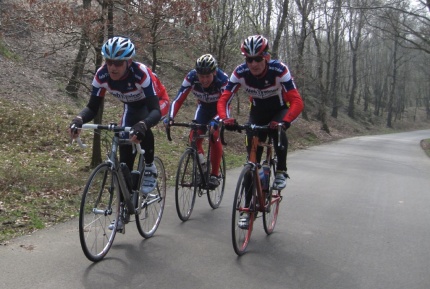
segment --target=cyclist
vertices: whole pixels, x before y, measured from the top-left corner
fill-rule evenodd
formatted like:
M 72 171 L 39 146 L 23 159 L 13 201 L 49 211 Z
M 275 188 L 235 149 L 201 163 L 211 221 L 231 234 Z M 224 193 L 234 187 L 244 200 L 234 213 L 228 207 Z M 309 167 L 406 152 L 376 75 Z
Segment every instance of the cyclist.
M 304 106 L 302 99 L 298 91 L 288 68 L 285 64 L 278 60 L 271 60 L 268 41 L 263 35 L 254 35 L 246 38 L 241 46 L 241 51 L 245 58 L 245 62 L 236 67 L 231 75 L 227 86 L 217 104 L 219 118 L 222 119 L 227 129 L 235 125 L 235 119 L 230 117 L 229 106 L 235 94 L 241 86 L 249 96 L 251 104 L 248 122 L 258 125 L 266 125 L 270 123 L 271 128 L 276 128 L 278 124 L 281 124 L 285 130 L 289 128 L 293 120 L 297 118 L 302 111 Z M 287 169 L 287 154 L 288 142 L 286 133 L 283 129 L 281 133 L 281 147 L 278 146 L 278 134 L 273 131 L 274 145 L 278 160 L 277 169 L 273 186 L 274 189 L 281 190 L 286 187 Z M 263 148 L 259 147 L 257 151 L 257 162 L 261 161 Z M 267 138 L 267 133 L 261 133 L 259 136 L 263 142 Z M 250 141 L 247 141 L 247 149 L 249 155 L 250 145 Z M 251 136 L 249 134 L 246 139 L 250 140 Z M 246 215 L 243 222 L 247 222 Z
M 130 134 L 124 134 L 123 137 L 130 137 L 131 142 L 140 143 L 145 152 L 145 160 L 146 164 L 143 185 L 141 189 L 143 194 L 147 194 L 155 188 L 156 167 L 153 163 L 154 157 L 154 137 L 150 128 L 158 123 L 161 117 L 159 100 L 156 93 L 157 89 L 155 84 L 156 78 L 150 69 L 143 64 L 132 60 L 135 53 L 135 47 L 130 39 L 116 36 L 107 40 L 102 47 L 101 53 L 106 62 L 98 69 L 92 82 L 92 91 L 88 104 L 72 121 L 70 126 L 81 128 L 83 124 L 92 120 L 96 115 L 101 105 L 107 91 L 124 103 L 124 109 L 120 125 L 133 127 Z M 137 154 L 133 154 L 131 145 L 120 146 L 120 162 L 124 162 L 131 171 Z M 80 130 L 68 130 L 72 138 L 76 138 L 80 134 Z M 122 232 L 123 226 L 119 219 L 117 230 Z
M 219 177 L 219 171 L 222 155 L 222 146 L 218 137 L 217 122 L 211 120 L 218 118 L 217 111 L 217 102 L 228 81 L 228 76 L 218 67 L 216 59 L 210 54 L 204 54 L 196 60 L 195 68 L 189 72 L 184 79 L 176 97 L 171 104 L 168 116 L 164 121 L 166 125 L 170 125 L 174 123 L 174 119 L 183 103 L 191 90 L 197 99 L 197 107 L 193 121 L 200 124 L 211 123 L 214 130 L 214 140 L 211 140 L 211 147 L 212 145 L 210 160 L 212 165 L 209 183 L 211 187 L 215 188 L 220 184 Z M 201 164 L 205 161 L 203 146 L 202 147 L 203 139 L 197 139 L 197 147 Z M 202 135 L 206 132 L 204 128 L 197 132 Z M 190 141 L 193 136 L 193 130 L 190 133 Z

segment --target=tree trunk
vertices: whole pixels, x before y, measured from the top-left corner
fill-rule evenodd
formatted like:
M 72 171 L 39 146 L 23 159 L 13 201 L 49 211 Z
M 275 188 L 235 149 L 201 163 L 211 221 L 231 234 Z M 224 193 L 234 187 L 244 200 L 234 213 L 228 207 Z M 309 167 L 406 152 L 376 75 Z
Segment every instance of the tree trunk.
M 277 28 L 275 37 L 273 42 L 272 51 L 272 56 L 275 60 L 279 58 L 279 48 L 281 37 L 285 27 L 286 23 L 286 19 L 288 14 L 289 6 L 289 0 L 284 0 L 282 8 L 282 13 L 279 24 Z
M 335 16 L 334 39 L 333 47 L 334 47 L 333 55 L 334 57 L 332 78 L 331 82 L 332 86 L 331 90 L 333 99 L 332 102 L 332 111 L 331 116 L 337 119 L 338 113 L 338 80 L 339 54 L 339 50 L 340 30 L 341 10 L 342 4 L 342 0 L 337 0 Z
M 113 37 L 113 0 L 105 0 L 103 3 L 101 21 L 104 22 L 104 16 L 107 11 L 107 20 L 108 38 Z M 101 151 L 101 139 L 100 132 L 96 131 L 93 138 L 93 149 L 92 154 L 91 167 L 95 167 L 102 162 Z M 101 48 L 104 42 L 104 29 L 102 28 L 99 35 L 97 47 L 95 48 L 96 54 L 96 61 L 95 66 L 97 71 L 101 65 L 103 61 L 101 54 Z M 98 113 L 94 119 L 94 123 L 102 124 L 103 120 L 104 104 L 103 100 L 99 108 Z
M 80 80 L 82 76 L 88 52 L 88 40 L 87 27 L 82 27 L 82 33 L 79 46 L 79 49 L 75 59 L 72 74 L 66 87 L 66 92 L 74 98 L 77 98 L 80 85 Z M 91 8 L 91 0 L 83 0 L 83 10 Z
M 393 69 L 392 84 L 390 89 L 390 93 L 387 108 L 387 127 L 392 128 L 393 107 L 395 92 L 396 88 L 397 72 L 397 57 L 398 41 L 396 37 L 394 40 L 393 62 Z
M 308 21 L 314 41 L 317 53 L 317 73 L 319 93 L 320 97 L 320 101 L 318 109 L 318 116 L 321 122 L 321 129 L 330 134 L 330 130 L 327 121 L 327 113 L 326 109 L 327 103 L 327 89 L 325 85 L 324 76 L 324 61 L 320 41 L 317 35 L 315 27 L 315 22 L 308 19 Z

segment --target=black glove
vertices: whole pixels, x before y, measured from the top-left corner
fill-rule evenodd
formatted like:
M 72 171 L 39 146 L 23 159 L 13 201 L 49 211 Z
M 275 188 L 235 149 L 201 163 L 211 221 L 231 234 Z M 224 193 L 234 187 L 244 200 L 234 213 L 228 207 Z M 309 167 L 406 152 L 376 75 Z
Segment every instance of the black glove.
M 146 134 L 147 128 L 146 123 L 143 121 L 141 121 L 134 125 L 133 125 L 130 131 L 130 135 L 136 135 L 137 138 L 140 142 L 145 136 L 145 132 Z
M 287 129 L 291 126 L 290 122 L 284 122 L 286 121 L 281 122 L 271 121 L 270 124 L 269 123 L 271 129 L 277 129 L 277 127 L 280 123 L 282 126 L 282 128 L 286 130 Z
M 78 116 L 74 118 L 70 124 L 69 129 L 70 127 L 70 131 L 74 134 L 78 134 L 78 128 L 82 128 L 83 122 L 82 118 Z
M 225 128 L 229 131 L 233 131 L 237 130 L 238 123 L 237 122 L 235 118 L 225 118 L 227 119 L 223 119 L 223 121 Z
M 82 128 L 83 122 L 82 117 L 78 116 L 74 118 L 71 123 L 69 127 L 72 128 Z

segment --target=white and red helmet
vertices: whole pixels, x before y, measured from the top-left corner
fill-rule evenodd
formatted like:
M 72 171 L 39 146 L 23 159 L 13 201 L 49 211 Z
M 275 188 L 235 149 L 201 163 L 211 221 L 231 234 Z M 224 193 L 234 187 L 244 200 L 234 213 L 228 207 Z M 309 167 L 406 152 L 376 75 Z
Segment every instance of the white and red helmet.
M 252 35 L 254 36 L 250 36 L 242 43 L 241 48 L 242 54 L 247 57 L 250 57 L 263 56 L 265 52 L 267 52 L 269 48 L 268 40 L 264 37 L 260 35 Z

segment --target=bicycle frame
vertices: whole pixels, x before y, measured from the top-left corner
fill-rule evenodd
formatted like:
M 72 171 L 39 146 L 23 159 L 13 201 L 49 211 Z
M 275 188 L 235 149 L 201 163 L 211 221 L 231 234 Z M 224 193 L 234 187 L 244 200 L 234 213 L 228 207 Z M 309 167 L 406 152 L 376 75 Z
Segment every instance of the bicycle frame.
M 162 160 L 155 155 L 153 163 L 156 169 L 155 186 L 150 192 L 140 192 L 140 186 L 145 177 L 145 170 L 144 153 L 139 144 L 133 146 L 134 153 L 138 150 L 139 156 L 138 168 L 139 173 L 130 173 L 125 163 L 120 163 L 117 158 L 119 145 L 130 144 L 130 141 L 122 138 L 120 132 L 130 132 L 131 127 L 122 127 L 112 123 L 110 125 L 84 124 L 82 128 L 86 129 L 105 130 L 115 132 L 109 145 L 110 150 L 107 155 L 107 159 L 94 168 L 89 177 L 82 194 L 79 218 L 79 233 L 81 245 L 84 253 L 89 260 L 96 262 L 104 258 L 112 245 L 117 232 L 125 233 L 125 226 L 130 220 L 131 215 L 135 215 L 135 221 L 138 231 L 142 237 L 149 238 L 153 236 L 160 223 L 164 209 L 166 194 L 166 177 L 165 170 Z M 86 147 L 78 137 L 77 141 L 82 147 Z
M 193 132 L 193 134 L 187 149 L 192 150 L 194 156 L 195 164 L 200 176 L 203 176 L 202 183 L 203 181 L 202 188 L 205 189 L 209 189 L 208 186 L 209 170 L 203 171 L 203 168 L 200 162 L 198 157 L 197 140 L 198 139 L 212 138 L 212 134 L 210 134 L 210 128 L 207 124 L 187 123 L 175 123 L 170 126 L 174 126 L 185 127 L 190 128 Z M 206 164 L 210 163 L 211 142 L 209 139 L 208 149 L 206 155 L 207 161 L 206 159 Z M 167 127 L 166 130 L 168 141 L 172 141 L 170 133 L 170 127 Z M 205 128 L 207 129 L 205 134 L 198 134 L 198 129 Z M 201 194 L 199 191 L 199 197 Z
M 266 156 L 265 161 L 271 166 L 272 159 L 273 153 L 273 147 L 272 136 L 268 135 L 268 138 L 266 142 L 262 142 L 259 140 L 258 133 L 260 131 L 269 131 L 269 126 L 267 125 L 260 126 L 252 124 L 245 124 L 243 125 L 237 125 L 235 130 L 239 131 L 244 130 L 248 132 L 251 131 L 253 134 L 251 141 L 251 146 L 247 164 L 251 165 L 254 172 L 254 184 L 256 184 L 256 189 L 258 204 L 259 205 L 255 207 L 261 212 L 269 212 L 270 210 L 272 200 L 266 204 L 266 196 L 261 184 L 261 180 L 258 171 L 261 165 L 257 161 L 257 151 L 258 147 L 266 147 Z M 278 146 L 280 146 L 280 136 L 282 128 L 281 124 L 277 125 L 278 141 Z M 222 124 L 221 133 L 221 140 L 224 146 L 228 144 L 224 140 L 224 127 Z M 249 208 L 243 208 L 243 211 L 249 211 Z M 271 173 L 275 174 L 275 170 Z
M 250 240 L 255 220 L 259 211 L 263 214 L 263 226 L 267 236 L 273 232 L 275 226 L 282 197 L 280 191 L 270 186 L 270 175 L 276 173 L 276 157 L 273 157 L 273 139 L 270 133 L 266 142 L 261 142 L 258 133 L 262 131 L 269 132 L 269 125 L 259 126 L 250 124 L 240 125 L 236 124 L 233 130 L 241 131 L 245 129 L 251 137 L 251 144 L 248 158 L 239 176 L 233 201 L 232 220 L 232 237 L 233 247 L 237 255 L 242 256 L 245 252 Z M 263 189 L 258 169 L 262 166 L 258 163 L 257 156 L 257 149 L 260 147 L 266 148 L 266 157 L 262 164 L 266 163 L 272 168 L 269 172 L 268 181 L 268 187 Z M 225 146 L 224 135 L 224 127 L 222 124 L 221 135 L 221 141 Z M 280 146 L 280 140 L 281 126 L 278 126 L 278 146 Z M 247 212 L 248 216 L 242 214 Z
M 117 157 L 118 151 L 120 144 L 132 144 L 128 139 L 123 139 L 119 136 L 121 132 L 129 132 L 132 127 L 118 127 L 116 123 L 112 123 L 108 125 L 88 124 L 84 124 L 81 129 L 92 129 L 97 130 L 102 129 L 115 132 L 112 138 L 110 151 L 105 162 L 109 164 L 111 169 L 118 177 L 119 182 L 120 190 L 124 198 L 124 202 L 127 207 L 128 213 L 131 215 L 136 213 L 136 207 L 139 211 L 142 208 L 137 207 L 137 203 L 135 204 L 134 200 L 131 200 L 131 193 L 127 185 L 124 174 L 120 168 L 120 165 Z M 138 170 L 141 171 L 143 167 L 144 159 L 143 154 L 144 156 L 145 151 L 141 148 L 140 144 L 133 144 L 133 152 L 137 151 L 140 155 L 138 165 Z M 82 143 L 81 138 L 77 138 L 77 141 L 80 146 L 84 148 L 87 146 Z
M 254 184 L 256 184 L 256 188 L 258 204 L 257 209 L 262 212 L 265 211 L 267 212 L 270 207 L 270 203 L 266 204 L 265 197 L 266 199 L 266 192 L 263 190 L 260 176 L 257 170 L 259 168 L 259 164 L 257 162 L 257 147 L 266 147 L 266 161 L 269 165 L 271 164 L 273 144 L 272 146 L 272 137 L 267 137 L 269 138 L 267 142 L 260 142 L 258 135 L 254 134 L 252 138 L 251 143 L 251 147 L 249 157 L 249 159 L 247 163 L 253 165 L 253 170 L 257 173 L 254 173 Z
M 195 202 L 196 194 L 200 197 L 206 193 L 208 200 L 210 206 L 214 209 L 218 208 L 221 202 L 224 193 L 226 173 L 225 172 L 225 160 L 222 153 L 218 179 L 220 183 L 217 187 L 210 184 L 210 174 L 213 170 L 211 159 L 212 142 L 215 141 L 208 125 L 191 122 L 192 123 L 175 123 L 171 126 L 181 126 L 191 129 L 192 133 L 191 139 L 188 139 L 188 146 L 182 154 L 180 158 L 176 174 L 175 191 L 176 208 L 179 218 L 183 221 L 187 221 L 191 215 Z M 197 139 L 209 139 L 206 154 L 206 171 L 200 162 L 197 145 Z M 166 132 L 168 140 L 171 141 L 170 130 L 170 126 L 166 126 Z M 199 128 L 206 128 L 206 134 L 198 134 Z

